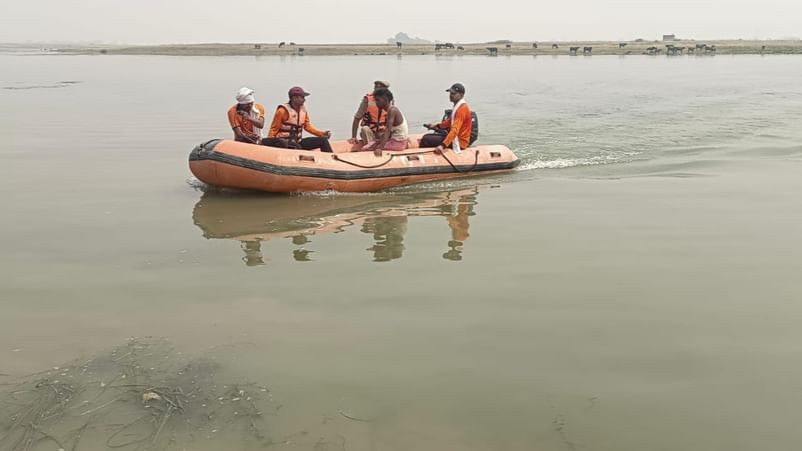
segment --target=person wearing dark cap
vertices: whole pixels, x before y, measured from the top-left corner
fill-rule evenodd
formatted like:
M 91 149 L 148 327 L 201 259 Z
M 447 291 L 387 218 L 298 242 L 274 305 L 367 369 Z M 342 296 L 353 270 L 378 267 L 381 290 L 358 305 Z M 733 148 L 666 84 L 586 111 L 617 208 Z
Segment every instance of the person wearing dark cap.
M 457 153 L 470 145 L 472 125 L 472 116 L 470 108 L 464 99 L 465 93 L 465 87 L 459 83 L 454 83 L 450 88 L 445 91 L 449 93 L 449 99 L 454 105 L 449 118 L 448 116 L 439 124 L 424 124 L 424 127 L 431 130 L 447 130 L 447 134 L 437 133 L 430 133 L 423 136 L 420 142 L 420 148 L 426 148 L 435 147 L 435 152 L 440 153 L 446 148 L 451 148 Z
M 293 87 L 288 92 L 289 101 L 285 104 L 279 105 L 276 110 L 269 130 L 268 137 L 262 140 L 262 144 L 267 146 L 311 150 L 319 149 L 324 152 L 332 152 L 329 140 L 332 132 L 319 130 L 312 125 L 305 107 L 305 98 L 310 94 L 300 87 Z M 305 138 L 301 137 L 304 130 L 315 136 Z
M 360 136 L 360 140 L 363 144 L 375 140 L 386 127 L 386 113 L 382 117 L 382 112 L 377 106 L 372 92 L 364 95 L 352 122 L 352 135 L 350 142 L 353 144 L 357 143 L 357 130 L 359 130 Z M 374 91 L 382 88 L 386 89 L 390 87 L 389 81 L 377 80 L 374 83 Z

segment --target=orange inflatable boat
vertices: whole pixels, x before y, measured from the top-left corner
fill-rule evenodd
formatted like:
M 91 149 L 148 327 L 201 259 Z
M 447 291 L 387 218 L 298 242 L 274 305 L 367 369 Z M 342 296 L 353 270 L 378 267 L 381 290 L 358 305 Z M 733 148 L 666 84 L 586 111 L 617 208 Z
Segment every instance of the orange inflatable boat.
M 218 139 L 201 144 L 193 149 L 189 157 L 190 171 L 202 182 L 217 187 L 256 190 L 271 192 L 310 192 L 332 190 L 342 192 L 371 192 L 397 186 L 460 177 L 473 176 L 513 170 L 519 163 L 519 158 L 504 145 L 482 145 L 468 148 L 457 154 L 450 150 L 441 155 L 435 154 L 433 149 L 419 149 L 420 136 L 411 136 L 408 149 L 401 151 L 384 151 L 380 157 L 369 151 L 359 151 L 362 145 L 341 141 L 331 141 L 333 153 L 278 148 Z

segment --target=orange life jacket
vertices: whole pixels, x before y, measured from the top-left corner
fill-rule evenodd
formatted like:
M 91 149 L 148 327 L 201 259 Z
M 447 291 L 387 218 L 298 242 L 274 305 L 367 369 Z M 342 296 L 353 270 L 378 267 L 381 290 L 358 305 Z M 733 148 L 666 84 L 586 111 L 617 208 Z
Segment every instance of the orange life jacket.
M 362 124 L 363 126 L 367 125 L 377 133 L 387 127 L 387 114 L 381 111 L 376 104 L 375 99 L 371 92 L 364 97 L 367 99 L 367 109 L 362 120 Z
M 288 112 L 288 117 L 282 124 L 276 136 L 277 137 L 297 141 L 301 140 L 304 124 L 307 119 L 307 109 L 302 105 L 299 113 L 288 103 L 280 105 L 282 107 Z

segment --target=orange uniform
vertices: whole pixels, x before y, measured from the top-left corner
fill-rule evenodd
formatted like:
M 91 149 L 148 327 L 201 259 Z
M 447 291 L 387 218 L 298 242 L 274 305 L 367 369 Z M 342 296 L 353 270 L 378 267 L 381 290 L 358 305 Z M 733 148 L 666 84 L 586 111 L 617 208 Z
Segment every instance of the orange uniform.
M 459 144 L 461 149 L 469 148 L 472 128 L 472 120 L 471 111 L 466 102 L 458 108 L 454 117 L 453 125 L 450 117 L 446 119 L 439 124 L 440 128 L 450 130 L 443 142 L 443 147 L 450 147 L 454 139 L 459 139 Z
M 232 129 L 239 127 L 243 134 L 255 140 L 259 138 L 258 133 L 255 129 L 252 120 L 248 117 L 244 117 L 238 114 L 237 113 L 237 105 L 233 105 L 228 111 L 227 115 Z M 260 119 L 263 121 L 265 116 L 264 106 L 258 103 L 254 103 L 253 108 L 258 111 Z
M 270 126 L 268 137 L 273 138 L 279 137 L 279 133 L 282 129 L 282 125 L 286 123 L 290 118 L 290 114 L 288 110 L 289 107 L 285 105 L 279 105 L 277 108 Z M 304 119 L 302 124 L 300 124 L 304 130 L 315 136 L 321 137 L 325 137 L 326 133 L 314 127 L 311 123 L 308 114 L 304 114 Z
M 369 93 L 364 96 L 363 103 L 360 107 L 358 113 L 362 119 L 361 125 L 369 127 L 374 130 L 374 133 L 378 133 L 386 128 L 387 114 L 381 114 L 383 113 L 378 107 L 375 101 L 373 94 Z

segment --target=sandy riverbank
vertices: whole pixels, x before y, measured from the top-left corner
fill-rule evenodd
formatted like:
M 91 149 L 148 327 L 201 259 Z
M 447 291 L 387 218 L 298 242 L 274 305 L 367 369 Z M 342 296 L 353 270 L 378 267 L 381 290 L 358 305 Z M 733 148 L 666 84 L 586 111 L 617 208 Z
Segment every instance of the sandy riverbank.
M 498 48 L 497 55 L 569 55 L 571 47 L 579 47 L 578 53 L 582 55 L 584 47 L 592 47 L 592 55 L 612 55 L 645 54 L 649 47 L 657 47 L 664 55 L 666 45 L 696 49 L 697 44 L 715 45 L 715 54 L 802 54 L 802 41 L 763 41 L 729 40 L 705 41 L 686 40 L 673 42 L 653 41 L 628 41 L 622 48 L 619 42 L 607 41 L 538 42 L 536 49 L 533 42 L 515 42 L 510 44 L 492 43 L 455 44 L 455 48 L 441 49 L 437 50 L 433 44 L 421 45 L 404 45 L 400 48 L 393 44 L 317 44 L 301 43 L 279 47 L 279 43 L 250 43 L 228 44 L 217 43 L 199 44 L 175 44 L 144 46 L 79 47 L 63 49 L 58 53 L 81 54 L 167 55 L 185 56 L 282 55 L 455 55 L 461 54 L 476 55 L 490 55 L 488 48 Z M 697 51 L 693 54 L 710 54 L 714 52 Z

